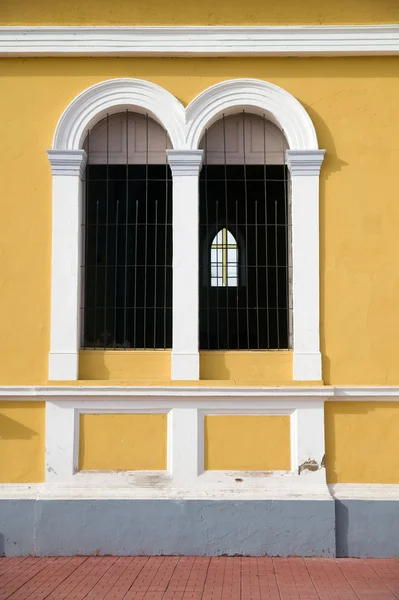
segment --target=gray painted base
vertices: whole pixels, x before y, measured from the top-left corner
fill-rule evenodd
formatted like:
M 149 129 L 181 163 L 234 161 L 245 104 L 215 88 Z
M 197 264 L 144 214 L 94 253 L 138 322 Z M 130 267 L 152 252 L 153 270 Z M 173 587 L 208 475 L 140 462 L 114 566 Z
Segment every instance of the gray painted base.
M 399 557 L 399 501 L 393 501 L 340 500 L 336 500 L 336 521 L 337 543 L 336 548 L 338 557 L 357 557 L 384 558 Z
M 249 501 L 158 500 L 0 500 L 0 554 L 9 556 L 34 554 L 40 556 L 52 555 L 97 554 L 126 555 L 225 555 L 318 556 L 330 557 L 335 555 L 335 518 L 334 501 L 277 500 Z

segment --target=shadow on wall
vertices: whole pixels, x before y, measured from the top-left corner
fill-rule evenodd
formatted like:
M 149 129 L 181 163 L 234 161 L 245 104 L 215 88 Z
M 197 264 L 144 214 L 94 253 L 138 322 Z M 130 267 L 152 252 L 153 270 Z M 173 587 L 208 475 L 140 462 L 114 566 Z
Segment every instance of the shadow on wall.
M 316 111 L 309 105 L 303 104 L 311 119 L 315 127 L 317 134 L 320 148 L 326 149 L 326 153 L 321 170 L 320 183 L 320 223 L 319 227 L 320 237 L 320 347 L 322 355 L 322 366 L 323 380 L 326 385 L 330 384 L 331 376 L 331 360 L 326 354 L 327 347 L 325 329 L 324 325 L 326 321 L 326 305 L 325 301 L 326 293 L 326 268 L 327 227 L 326 210 L 326 193 L 329 177 L 349 166 L 347 162 L 343 161 L 338 157 L 332 133 L 326 123 L 320 117 Z
M 0 413 L 0 440 L 13 440 L 17 439 L 22 440 L 29 440 L 38 435 L 37 432 L 6 416 Z
M 349 529 L 349 513 L 348 508 L 345 504 L 338 500 L 335 500 L 335 511 L 336 533 L 336 554 L 337 558 L 345 558 L 349 557 L 349 543 L 348 539 Z

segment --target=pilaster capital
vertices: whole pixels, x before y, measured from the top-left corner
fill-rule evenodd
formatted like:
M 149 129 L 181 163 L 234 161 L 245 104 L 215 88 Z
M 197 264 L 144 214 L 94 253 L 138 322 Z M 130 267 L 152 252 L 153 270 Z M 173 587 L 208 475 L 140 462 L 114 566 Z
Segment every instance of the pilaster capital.
M 48 157 L 51 167 L 53 176 L 76 176 L 83 177 L 87 160 L 87 156 L 85 150 L 47 150 Z
M 286 155 L 287 159 L 287 163 L 291 176 L 319 176 L 323 159 L 324 161 L 325 150 L 287 150 Z
M 167 150 L 168 161 L 171 168 L 172 174 L 173 177 L 180 176 L 198 176 L 202 167 L 203 155 L 203 150 Z

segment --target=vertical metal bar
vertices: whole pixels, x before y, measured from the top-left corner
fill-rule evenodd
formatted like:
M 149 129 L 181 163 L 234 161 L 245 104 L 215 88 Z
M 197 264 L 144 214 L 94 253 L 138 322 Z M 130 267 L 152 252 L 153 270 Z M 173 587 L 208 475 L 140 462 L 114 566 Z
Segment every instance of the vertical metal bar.
M 136 350 L 137 328 L 137 262 L 138 240 L 138 216 L 139 200 L 136 200 L 135 213 L 135 242 L 134 265 L 134 290 L 133 313 L 133 346 Z
M 223 136 L 224 158 L 224 176 L 225 198 L 225 212 L 226 234 L 226 253 L 227 263 L 226 270 L 227 268 L 226 289 L 226 329 L 227 349 L 230 350 L 229 333 L 229 292 L 228 269 L 228 204 L 227 164 L 226 140 L 225 121 L 225 116 L 223 113 Z
M 276 313 L 277 319 L 276 317 L 277 333 L 277 346 L 280 351 L 280 345 L 279 324 L 279 295 L 278 284 L 279 280 L 278 271 L 279 268 L 278 263 L 278 220 L 277 216 L 278 204 L 277 200 L 275 200 L 275 243 L 276 265 Z
M 270 321 L 269 298 L 269 275 L 268 252 L 268 227 L 269 225 L 268 220 L 267 197 L 267 160 L 266 137 L 266 118 L 263 114 L 263 133 L 264 141 L 263 139 L 264 153 L 264 191 L 265 213 L 265 255 L 266 277 L 266 309 L 267 331 L 267 349 L 270 350 Z
M 116 347 L 116 339 L 117 317 L 117 284 L 118 262 L 118 238 L 119 216 L 119 200 L 117 200 L 116 209 L 116 221 L 115 228 L 116 226 L 115 235 L 115 263 L 114 286 L 114 344 L 114 350 Z
M 98 276 L 98 236 L 99 214 L 99 199 L 96 202 L 96 214 L 95 237 L 95 267 L 94 290 L 94 318 L 93 323 L 94 327 L 93 338 L 93 346 L 96 347 L 97 345 L 96 339 L 97 337 L 97 310 L 98 312 L 97 303 L 97 298 Z
M 205 194 L 206 240 L 206 251 L 201 254 L 205 257 L 206 275 L 207 273 L 206 282 L 206 289 L 207 303 L 206 308 L 207 330 L 207 349 L 210 350 L 210 287 L 212 283 L 212 252 L 211 248 L 212 242 L 209 238 L 209 227 L 208 204 L 208 156 L 207 151 L 208 137 L 208 131 L 206 128 L 205 133 L 205 140 L 204 175 Z M 210 263 L 210 269 L 208 269 L 208 263 Z
M 237 350 L 241 349 L 240 348 L 239 325 L 240 324 L 239 317 L 239 288 L 241 276 L 240 269 L 241 268 L 240 261 L 240 257 L 238 245 L 238 201 L 236 201 L 235 204 L 236 227 L 237 243 L 237 255 L 238 259 L 237 263 L 237 276 L 236 299 L 236 315 L 237 337 Z
M 146 349 L 146 337 L 147 295 L 147 280 L 148 268 L 147 264 L 148 246 L 148 186 L 149 182 L 148 171 L 148 114 L 146 114 L 146 157 L 145 180 L 145 247 L 144 270 L 144 317 L 143 348 Z
M 220 350 L 220 343 L 219 320 L 219 260 L 218 249 L 217 247 L 216 256 L 216 272 L 217 276 L 216 281 L 217 285 L 216 292 L 216 319 L 217 325 L 216 323 L 217 331 L 217 349 Z M 219 207 L 219 203 L 220 202 L 216 201 L 216 230 L 218 235 L 219 231 L 218 216 Z M 216 245 L 219 246 L 219 244 Z
M 283 133 L 283 157 L 284 179 L 284 222 L 285 244 L 285 262 L 286 260 L 284 276 L 286 283 L 286 309 L 287 343 L 287 348 L 291 347 L 290 346 L 289 340 L 290 336 L 290 295 L 289 272 L 289 233 L 288 210 L 288 190 L 287 171 L 285 161 L 285 155 L 286 151 L 285 144 L 285 137 Z
M 158 200 L 156 200 L 155 205 L 155 228 L 154 233 L 155 241 L 154 243 L 155 247 L 154 251 L 155 255 L 154 268 L 154 345 L 154 349 L 156 349 L 156 336 L 157 314 L 157 247 L 158 225 Z
M 87 161 L 85 177 L 85 222 L 83 230 L 85 245 L 85 255 L 83 268 L 84 278 L 84 286 L 83 293 L 81 297 L 83 302 L 83 348 L 86 348 L 86 342 L 87 302 L 87 277 L 89 240 L 89 217 L 88 219 L 89 212 L 88 208 L 89 202 L 89 172 L 90 150 L 90 130 L 87 131 Z M 95 318 L 94 313 L 92 318 Z
M 247 334 L 247 349 L 250 350 L 249 312 L 249 275 L 248 252 L 248 202 L 247 179 L 246 156 L 245 134 L 246 132 L 245 125 L 246 115 L 243 109 L 243 154 L 244 176 L 244 188 L 245 210 L 245 236 L 246 258 L 247 279 L 246 282 L 246 312 Z
M 109 200 L 109 115 L 107 112 L 106 123 L 106 212 L 105 235 L 105 262 L 104 285 L 104 349 L 106 348 L 107 342 L 107 283 L 108 255 L 108 222 Z
M 125 191 L 126 189 L 125 202 L 125 258 L 124 283 L 124 332 L 123 336 L 124 340 L 124 348 L 126 351 L 127 345 L 127 289 L 128 257 L 128 231 L 129 227 L 128 222 L 129 194 L 129 145 L 128 114 L 128 110 L 126 110 L 126 184 Z
M 257 333 L 257 349 L 260 350 L 260 342 L 259 319 L 259 278 L 258 273 L 259 269 L 258 252 L 258 201 L 255 201 L 255 259 L 256 265 L 255 269 L 256 285 L 256 311 Z
M 166 308 L 167 300 L 167 243 L 168 221 L 168 163 L 166 159 L 165 164 L 165 209 L 164 244 L 164 258 L 165 262 L 164 269 L 164 307 L 163 316 L 164 320 L 163 327 L 164 349 L 166 349 L 166 336 L 167 314 L 167 306 Z M 165 146 L 167 149 L 168 141 L 168 135 L 165 131 Z

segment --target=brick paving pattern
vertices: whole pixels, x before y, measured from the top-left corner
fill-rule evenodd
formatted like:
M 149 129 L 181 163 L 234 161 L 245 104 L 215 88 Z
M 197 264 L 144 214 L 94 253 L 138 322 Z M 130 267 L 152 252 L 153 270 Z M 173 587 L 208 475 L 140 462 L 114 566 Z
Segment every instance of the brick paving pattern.
M 399 559 L 353 559 L 213 557 L 106 557 L 0 558 L 0 600 L 229 600 L 328 600 L 389 600 L 399 599 Z

